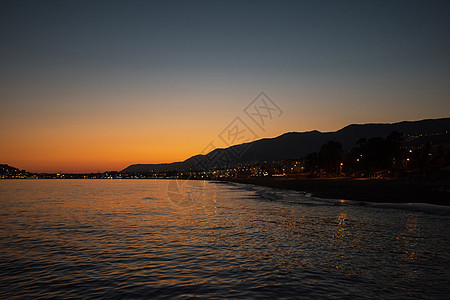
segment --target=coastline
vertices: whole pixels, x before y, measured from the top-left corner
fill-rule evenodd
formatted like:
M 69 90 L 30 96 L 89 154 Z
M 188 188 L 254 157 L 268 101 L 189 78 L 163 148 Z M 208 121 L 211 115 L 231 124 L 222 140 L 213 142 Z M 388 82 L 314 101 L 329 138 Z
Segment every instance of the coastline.
M 235 183 L 250 184 L 280 189 L 299 191 L 309 193 L 315 197 L 377 203 L 395 203 L 399 204 L 416 203 L 421 203 L 437 205 L 450 206 L 450 184 L 449 180 L 430 181 L 403 179 L 399 180 L 385 179 L 361 179 L 339 178 L 319 178 L 315 179 L 305 178 L 275 177 L 251 177 L 247 178 L 229 178 L 215 179 L 207 178 L 203 179 L 197 178 L 179 178 L 179 180 L 206 180 L 225 183 L 228 182 Z M 113 178 L 91 178 L 87 179 L 73 178 L 42 178 L 38 179 L 26 178 L 14 178 L 7 179 L 5 178 L 0 181 L 19 180 L 131 180 L 172 180 L 177 178 L 123 178 L 119 179 Z
M 253 177 L 251 178 L 237 178 L 224 180 L 231 182 L 256 185 L 282 189 L 301 191 L 312 194 L 313 196 L 321 198 L 338 199 L 379 203 L 423 203 L 450 206 L 450 193 L 445 191 L 439 191 L 439 188 L 445 185 L 448 181 L 444 182 L 442 181 L 422 182 L 410 180 L 363 179 L 326 179 L 324 178 L 318 179 L 259 177 Z

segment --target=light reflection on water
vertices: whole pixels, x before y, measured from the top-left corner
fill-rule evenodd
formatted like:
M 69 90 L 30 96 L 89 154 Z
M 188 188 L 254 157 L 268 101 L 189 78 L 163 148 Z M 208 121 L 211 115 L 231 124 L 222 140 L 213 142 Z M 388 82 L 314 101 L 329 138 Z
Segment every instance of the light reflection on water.
M 450 263 L 449 215 L 439 209 L 415 210 L 355 204 L 349 201 L 315 199 L 300 193 L 252 186 L 198 181 L 192 184 L 197 189 L 182 201 L 175 202 L 168 194 L 168 185 L 175 184 L 167 180 L 51 180 L 23 181 L 1 180 L 0 188 L 0 298 L 15 296 L 45 297 L 160 298 L 186 298 L 198 296 L 208 298 L 316 297 L 321 298 L 446 298 L 449 293 Z

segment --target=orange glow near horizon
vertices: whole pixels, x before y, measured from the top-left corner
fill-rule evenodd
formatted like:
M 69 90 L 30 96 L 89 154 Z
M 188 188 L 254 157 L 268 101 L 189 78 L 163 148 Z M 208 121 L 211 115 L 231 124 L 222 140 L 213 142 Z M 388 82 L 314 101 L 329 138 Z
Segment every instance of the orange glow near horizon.
M 17 136 L 17 131 L 6 140 L 15 141 L 2 146 L 1 153 L 2 160 L 12 166 L 32 172 L 60 172 L 73 173 L 121 170 L 131 164 L 138 163 L 166 163 L 184 160 L 200 151 L 198 145 L 205 142 L 200 138 L 195 136 L 179 135 L 169 129 L 167 131 L 147 132 L 147 130 L 130 127 L 126 128 L 114 128 L 114 125 L 110 130 L 95 128 L 80 128 L 76 130 L 62 127 L 53 129 L 25 130 Z M 124 130 L 129 132 L 119 132 Z M 172 135 L 172 140 L 168 137 Z
M 124 86 L 121 94 L 115 95 L 105 88 L 98 88 L 104 95 L 97 91 L 88 91 L 68 96 L 63 91 L 55 92 L 41 91 L 37 94 L 31 92 L 20 92 L 20 100 L 7 103 L 0 112 L 0 140 L 5 141 L 0 148 L 0 162 L 32 172 L 49 172 L 82 173 L 121 170 L 131 164 L 142 163 L 168 163 L 185 160 L 194 155 L 201 154 L 211 141 L 217 149 L 231 146 L 224 143 L 217 137 L 236 117 L 240 117 L 257 134 L 255 139 L 278 136 L 286 132 L 318 130 L 324 132 L 337 130 L 352 123 L 391 122 L 437 117 L 442 117 L 439 110 L 424 114 L 426 103 L 411 105 L 409 111 L 400 110 L 401 103 L 375 106 L 371 110 L 355 96 L 351 97 L 347 93 L 337 94 L 332 90 L 327 94 L 310 91 L 294 94 L 273 87 L 265 91 L 283 111 L 282 116 L 270 122 L 264 130 L 259 129 L 245 114 L 243 110 L 259 93 L 259 89 L 231 89 L 226 93 L 217 82 L 215 88 L 203 89 L 198 81 L 190 90 L 167 90 L 159 91 L 140 89 L 133 91 Z M 371 101 L 376 101 L 377 95 L 373 95 Z
M 182 94 L 171 94 L 162 101 L 157 97 L 148 97 L 154 99 L 148 102 L 142 101 L 143 95 L 128 95 L 131 100 L 125 101 L 120 98 L 99 99 L 80 101 L 76 99 L 60 103 L 51 100 L 33 102 L 34 95 L 27 95 L 29 105 L 24 107 L 15 107 L 13 103 L 0 112 L 0 127 L 7 129 L 0 132 L 0 140 L 5 141 L 0 148 L 0 162 L 32 172 L 45 172 L 84 173 L 122 170 L 131 164 L 169 163 L 184 160 L 196 154 L 207 154 L 202 152 L 211 141 L 216 149 L 228 147 L 217 136 L 238 115 L 256 134 L 256 138 L 274 137 L 290 131 L 308 131 L 316 129 L 323 132 L 337 130 L 351 123 L 384 122 L 394 122 L 406 119 L 407 114 L 382 112 L 386 107 L 378 107 L 380 117 L 374 118 L 374 110 L 368 111 L 358 105 L 356 101 L 350 104 L 361 112 L 355 116 L 354 111 L 338 110 L 329 102 L 316 100 L 313 95 L 299 95 L 295 97 L 278 92 L 268 93 L 283 111 L 283 115 L 269 124 L 264 131 L 258 128 L 246 116 L 243 110 L 259 92 L 247 91 L 218 97 L 213 94 L 192 92 Z M 418 109 L 419 113 L 409 114 L 411 120 L 424 118 Z

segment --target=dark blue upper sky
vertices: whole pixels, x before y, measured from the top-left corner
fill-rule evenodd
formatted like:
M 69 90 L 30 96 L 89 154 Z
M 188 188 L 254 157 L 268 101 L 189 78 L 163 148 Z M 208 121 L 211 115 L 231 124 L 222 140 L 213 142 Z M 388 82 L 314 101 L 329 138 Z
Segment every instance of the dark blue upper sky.
M 195 72 L 221 72 L 257 74 L 270 71 L 287 76 L 310 73 L 314 76 L 330 76 L 344 74 L 357 77 L 370 77 L 374 75 L 419 77 L 429 81 L 440 80 L 449 75 L 450 31 L 450 1 L 87 1 L 3 1 L 1 12 L 1 55 L 2 73 L 26 75 L 29 68 L 45 68 L 49 72 L 55 71 L 70 72 L 85 68 L 100 72 L 104 69 L 119 69 L 134 72 L 155 73 L 183 69 Z

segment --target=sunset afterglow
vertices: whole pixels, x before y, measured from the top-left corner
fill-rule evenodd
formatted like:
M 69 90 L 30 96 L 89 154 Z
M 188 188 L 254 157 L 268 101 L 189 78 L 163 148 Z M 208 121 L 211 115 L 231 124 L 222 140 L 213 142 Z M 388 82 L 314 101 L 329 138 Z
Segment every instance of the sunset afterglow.
M 34 172 L 92 172 L 122 169 L 132 163 L 157 163 L 181 161 L 201 152 L 237 116 L 245 116 L 243 109 L 263 90 L 283 109 L 283 115 L 261 130 L 255 129 L 258 138 L 277 136 L 289 131 L 334 131 L 352 123 L 387 122 L 447 117 L 450 110 L 449 60 L 450 44 L 448 37 L 448 2 L 438 1 L 431 3 L 409 1 L 349 3 L 331 2 L 325 9 L 320 3 L 288 1 L 275 4 L 268 2 L 241 2 L 237 3 L 200 1 L 190 2 L 136 2 L 130 3 L 41 1 L 28 3 L 11 1 L 2 6 L 0 26 L 2 45 L 0 60 L 0 137 L 2 144 L 0 151 L 2 162 Z M 217 143 L 217 147 L 228 146 Z

